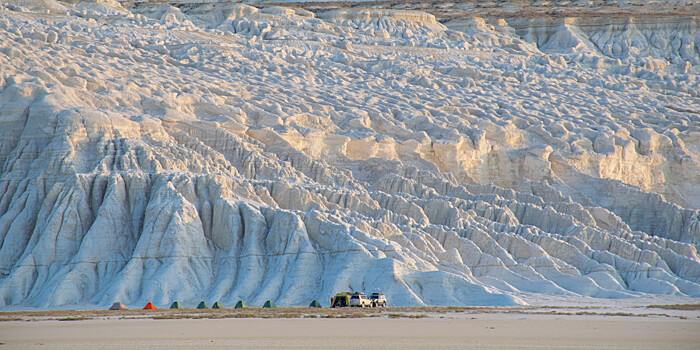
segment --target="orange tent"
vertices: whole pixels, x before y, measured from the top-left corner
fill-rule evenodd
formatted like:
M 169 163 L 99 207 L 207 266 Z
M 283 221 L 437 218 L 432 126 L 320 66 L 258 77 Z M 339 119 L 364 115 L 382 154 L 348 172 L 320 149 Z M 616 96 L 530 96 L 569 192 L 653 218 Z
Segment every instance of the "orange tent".
M 144 308 L 142 309 L 157 309 L 152 302 L 148 302 Z

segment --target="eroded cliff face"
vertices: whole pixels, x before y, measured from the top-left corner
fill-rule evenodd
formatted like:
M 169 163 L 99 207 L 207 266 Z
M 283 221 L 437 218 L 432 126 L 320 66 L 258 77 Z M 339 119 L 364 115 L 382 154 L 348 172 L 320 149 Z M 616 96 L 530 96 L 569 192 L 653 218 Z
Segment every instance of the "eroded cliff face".
M 115 2 L 77 3 L 21 0 L 0 8 L 0 306 L 23 305 L 39 307 L 96 304 L 216 300 L 231 304 L 240 299 L 254 305 L 271 299 L 279 305 L 305 305 L 343 290 L 385 291 L 393 305 L 514 305 L 536 294 L 622 298 L 652 294 L 700 296 L 700 168 L 699 37 L 696 17 L 675 22 L 582 25 L 580 19 L 544 26 L 460 17 L 443 24 L 427 13 L 389 10 L 336 10 L 319 14 L 286 8 L 214 3 L 175 7 L 141 5 L 127 9 Z

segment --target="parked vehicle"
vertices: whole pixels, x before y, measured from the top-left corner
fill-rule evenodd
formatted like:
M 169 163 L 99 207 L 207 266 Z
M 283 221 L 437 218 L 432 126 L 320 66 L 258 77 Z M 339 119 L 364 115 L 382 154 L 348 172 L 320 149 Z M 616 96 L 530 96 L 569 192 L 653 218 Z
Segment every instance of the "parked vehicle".
M 385 294 L 381 292 L 375 292 L 368 296 L 361 292 L 341 292 L 331 298 L 331 308 L 342 307 L 347 307 L 351 306 L 356 307 L 387 307 L 387 300 Z
M 350 306 L 359 307 L 372 307 L 372 302 L 368 296 L 363 293 L 359 292 L 355 292 L 357 293 L 353 293 L 350 299 Z
M 370 299 L 372 303 L 372 307 L 377 307 L 381 306 L 382 307 L 386 307 L 387 301 L 387 300 L 384 293 L 379 292 L 375 292 L 370 295 Z

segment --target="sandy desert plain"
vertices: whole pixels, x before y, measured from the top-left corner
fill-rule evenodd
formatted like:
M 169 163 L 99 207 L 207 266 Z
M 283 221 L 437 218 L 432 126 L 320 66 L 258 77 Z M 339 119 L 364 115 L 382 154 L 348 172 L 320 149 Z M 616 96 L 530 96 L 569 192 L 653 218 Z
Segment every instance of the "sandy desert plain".
M 4 312 L 0 314 L 0 343 L 11 349 L 53 348 L 58 349 L 92 349 L 153 348 L 157 349 L 226 348 L 279 349 L 314 348 L 349 349 L 366 348 L 391 349 L 401 348 L 502 349 L 696 349 L 700 338 L 700 304 L 684 304 L 643 306 L 628 302 L 594 306 L 462 307 L 394 307 L 370 309 L 351 308 L 329 309 L 294 307 L 267 309 L 256 308 L 215 310 L 179 309 L 101 311 L 83 310 Z
M 198 0 L 146 1 L 0 0 L 0 348 L 496 348 L 699 349 L 700 337 L 700 4 L 690 0 L 385 1 L 317 2 Z M 328 299 L 339 291 L 386 292 L 390 308 L 328 309 Z M 243 299 L 256 308 L 216 310 L 164 310 L 176 299 L 191 308 L 201 300 L 220 301 L 228 307 Z M 133 310 L 105 311 L 115 300 L 126 303 Z M 305 308 L 315 298 L 327 308 Z M 162 309 L 140 310 L 150 300 Z M 280 308 L 259 309 L 269 299 Z

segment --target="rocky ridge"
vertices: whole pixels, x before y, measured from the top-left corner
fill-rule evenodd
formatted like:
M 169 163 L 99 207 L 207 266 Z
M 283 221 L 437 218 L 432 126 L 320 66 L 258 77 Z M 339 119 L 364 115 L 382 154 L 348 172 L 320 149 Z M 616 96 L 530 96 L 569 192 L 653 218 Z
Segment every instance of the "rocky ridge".
M 279 305 L 305 305 L 343 290 L 384 290 L 394 305 L 517 305 L 536 295 L 630 298 L 648 295 L 700 296 L 700 104 L 697 18 L 691 17 L 664 22 L 627 19 L 595 23 L 575 18 L 536 26 L 527 20 L 493 21 L 470 17 L 439 21 L 429 13 L 390 9 L 336 9 L 316 13 L 294 8 L 252 6 L 222 2 L 183 6 L 135 4 L 127 7 L 113 1 L 67 3 L 45 0 L 5 1 L 0 13 L 0 266 L 0 305 L 45 307 L 96 304 L 215 300 L 230 304 L 242 298 L 254 305 L 271 299 Z

